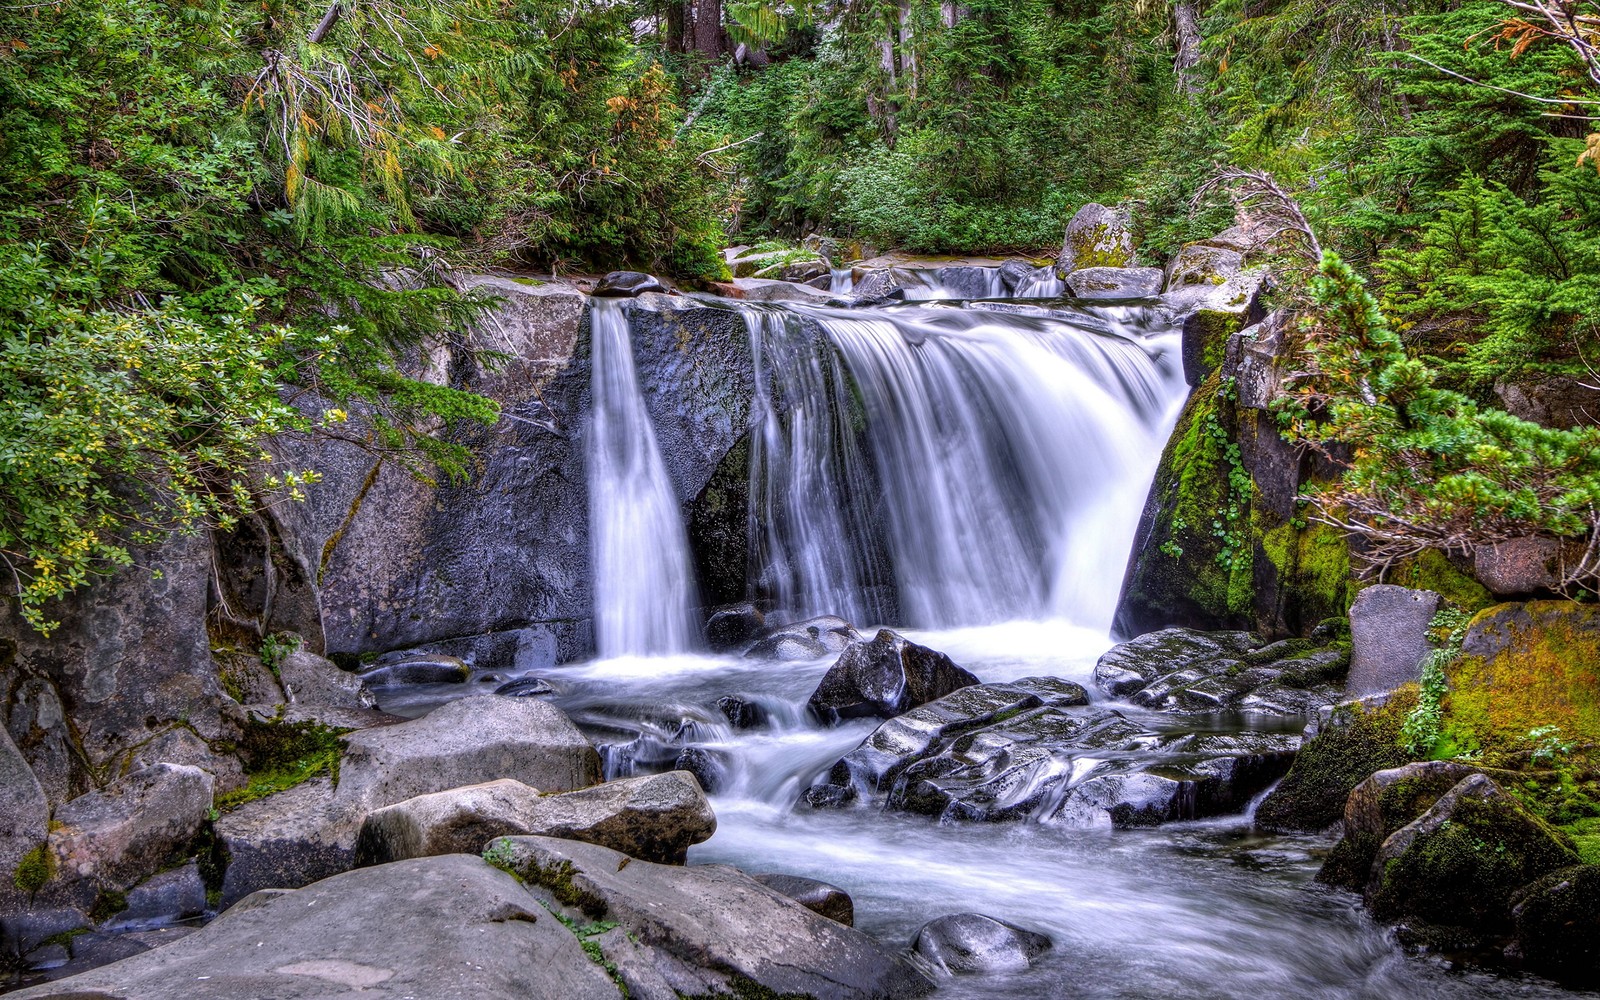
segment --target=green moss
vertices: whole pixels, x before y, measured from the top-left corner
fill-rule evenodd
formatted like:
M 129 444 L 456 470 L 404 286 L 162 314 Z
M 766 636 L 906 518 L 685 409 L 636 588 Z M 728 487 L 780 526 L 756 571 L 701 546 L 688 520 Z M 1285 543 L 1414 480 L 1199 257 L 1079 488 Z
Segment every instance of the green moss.
M 1434 549 L 1427 549 L 1418 555 L 1404 561 L 1388 574 L 1387 582 L 1416 589 L 1430 590 L 1440 595 L 1453 605 L 1469 612 L 1476 612 L 1492 605 L 1494 601 L 1492 594 L 1475 579 L 1454 566 L 1444 554 Z
M 1302 746 L 1289 772 L 1258 809 L 1257 822 L 1273 830 L 1323 830 L 1340 819 L 1351 790 L 1375 772 L 1409 763 L 1410 757 L 1397 743 L 1407 714 L 1416 703 L 1416 691 L 1413 687 L 1396 691 L 1384 705 L 1369 709 L 1356 704 L 1339 708 L 1342 718 L 1329 723 L 1319 734 Z
M 40 843 L 22 856 L 13 874 L 13 883 L 18 889 L 31 895 L 37 892 L 55 876 L 57 868 L 54 852 L 50 850 L 47 843 Z
M 97 895 L 88 913 L 89 918 L 96 924 L 102 923 L 127 909 L 128 905 L 127 895 L 126 891 L 102 889 Z
M 1108 224 L 1103 223 L 1094 227 L 1081 230 L 1072 235 L 1072 260 L 1075 268 L 1080 270 L 1091 267 L 1124 268 L 1133 265 L 1132 253 L 1120 245 Z
M 604 916 L 608 908 L 600 896 L 578 885 L 574 877 L 576 872 L 571 862 L 563 860 L 550 865 L 541 865 L 534 861 L 513 860 L 514 869 L 509 869 L 527 884 L 540 886 L 548 890 L 557 900 L 565 905 L 576 907 L 592 917 L 598 918 Z
M 345 747 L 343 736 L 351 730 L 329 727 L 312 721 L 293 723 L 276 720 L 263 720 L 251 715 L 245 724 L 236 749 L 245 768 L 247 785 L 216 797 L 216 808 L 226 812 L 244 804 L 296 786 L 322 774 L 328 774 L 337 785 L 339 762 Z

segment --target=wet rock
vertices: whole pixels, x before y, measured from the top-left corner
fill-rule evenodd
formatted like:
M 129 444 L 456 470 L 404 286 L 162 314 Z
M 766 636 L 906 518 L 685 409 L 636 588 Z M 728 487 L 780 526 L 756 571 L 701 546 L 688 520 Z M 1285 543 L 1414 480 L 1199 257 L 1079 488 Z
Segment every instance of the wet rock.
M 545 838 L 518 837 L 493 842 L 489 854 L 524 880 L 530 893 L 578 921 L 614 922 L 619 926 L 591 939 L 633 996 L 646 1000 L 672 1000 L 681 995 L 720 995 L 734 992 L 808 995 L 842 1000 L 922 996 L 933 984 L 902 959 L 863 934 L 817 914 L 734 869 L 717 865 L 678 867 L 633 860 L 603 847 Z
M 554 689 L 548 682 L 541 678 L 535 677 L 526 677 L 513 679 L 502 684 L 495 688 L 493 694 L 506 697 L 537 697 L 553 693 Z
M 973 299 L 997 296 L 1004 291 L 996 268 L 965 265 L 944 267 L 938 271 L 938 282 L 948 297 L 959 299 Z
M 1028 968 L 1037 957 L 1052 947 L 1049 937 L 995 918 L 975 913 L 960 913 L 937 918 L 919 929 L 912 943 L 912 951 L 937 970 L 947 974 L 1019 971 Z
M 593 785 L 600 777 L 598 754 L 562 711 L 537 698 L 500 698 L 489 695 L 455 700 L 415 721 L 350 734 L 340 767 L 339 798 L 364 812 L 419 795 L 509 777 L 545 791 L 562 791 Z
M 149 928 L 199 917 L 208 910 L 206 887 L 196 862 L 191 861 L 183 866 L 155 875 L 127 893 L 124 907 L 102 925 L 103 929 L 114 931 Z
M 821 616 L 772 629 L 743 653 L 748 658 L 785 660 L 810 660 L 838 654 L 852 643 L 860 641 L 862 637 L 851 624 L 840 618 L 829 616 Z
M 1064 277 L 1080 269 L 1091 268 L 1127 268 L 1133 264 L 1133 241 L 1128 213 L 1090 202 L 1077 211 L 1066 227 L 1062 249 L 1057 261 L 1057 273 Z
M 829 669 L 808 701 L 809 710 L 825 721 L 868 716 L 889 718 L 967 686 L 979 683 L 976 677 L 939 652 L 914 643 L 885 628 L 870 641 L 853 643 L 841 653 L 837 662 Z
M 703 790 L 714 795 L 723 790 L 727 785 L 730 763 L 725 754 L 702 747 L 690 747 L 684 749 L 677 757 L 674 763 L 676 770 L 693 775 Z
M 1096 685 L 1114 697 L 1124 697 L 1141 707 L 1192 712 L 1232 710 L 1278 715 L 1309 714 L 1337 700 L 1350 655 L 1343 645 L 1320 646 L 1319 639 L 1291 639 L 1269 644 L 1249 632 L 1204 632 L 1186 629 L 1167 629 L 1145 635 L 1113 648 L 1097 662 L 1094 675 Z
M 159 764 L 133 772 L 103 789 L 73 799 L 56 809 L 48 842 L 63 879 L 84 881 L 88 892 L 97 886 L 118 890 L 132 885 L 159 869 L 168 856 L 187 847 L 203 826 L 213 805 L 213 776 L 197 767 L 173 764 Z
M 26 889 L 17 885 L 17 875 L 24 858 L 32 854 L 41 865 L 45 861 L 39 849 L 48 833 L 49 804 L 36 777 L 4 728 L 0 725 L 0 909 L 22 904 Z M 47 874 L 41 866 L 38 875 Z M 25 876 L 21 881 L 31 883 Z
M 226 913 L 206 927 L 167 946 L 56 983 L 20 992 L 18 998 L 136 996 L 144 1000 L 222 1000 L 269 996 L 283 1000 L 304 1000 L 356 992 L 377 998 L 469 996 L 486 1000 L 524 1000 L 528 997 L 561 997 L 576 1000 L 615 1000 L 617 989 L 601 967 L 588 959 L 578 937 L 547 913 L 512 876 L 473 857 L 452 855 L 357 870 Z
M 1102 267 L 1079 268 L 1067 275 L 1066 281 L 1075 296 L 1084 299 L 1124 299 L 1149 297 L 1159 294 L 1163 280 L 1163 274 L 1160 268 Z
M 1351 606 L 1349 614 L 1351 629 L 1351 664 L 1346 689 L 1349 697 L 1356 698 L 1391 690 L 1419 679 L 1421 662 L 1431 651 L 1428 634 L 1431 621 L 1439 606 L 1440 597 L 1431 591 L 1415 590 L 1393 585 L 1380 584 L 1364 588 Z
M 1583 985 L 1591 985 L 1600 979 L 1600 865 L 1587 864 L 1557 871 L 1540 879 L 1519 893 L 1512 911 L 1516 934 L 1513 955 L 1534 969 Z
M 765 615 L 752 604 L 746 602 L 716 609 L 710 616 L 706 625 L 707 643 L 714 652 L 724 652 L 745 647 L 755 640 L 765 628 Z
M 458 657 L 437 655 L 408 655 L 392 659 L 380 659 L 373 667 L 359 674 L 360 680 L 371 687 L 381 687 L 405 684 L 463 683 L 468 680 L 471 667 Z
M 308 704 L 357 709 L 371 709 L 377 704 L 364 679 L 340 669 L 330 661 L 298 647 L 283 659 L 278 668 L 279 675 L 287 700 L 293 704 Z
M 1432 924 L 1493 932 L 1507 927 L 1511 920 L 1511 901 L 1521 887 L 1580 861 L 1567 839 L 1542 822 L 1486 775 L 1473 773 L 1443 795 L 1427 812 L 1386 839 L 1376 856 L 1367 900 L 1379 919 L 1412 918 Z
M 1194 668 L 1198 664 L 1219 661 L 1238 662 L 1238 657 L 1265 644 L 1259 637 L 1247 632 L 1208 632 L 1183 628 L 1171 628 L 1148 633 L 1113 647 L 1098 660 L 1092 674 L 1095 685 L 1112 697 L 1122 698 L 1135 694 L 1159 678 Z
M 903 298 L 902 276 L 894 270 L 883 268 L 868 270 L 857 278 L 853 290 L 859 304 L 863 304 L 890 297 L 892 293 L 899 292 Z
M 751 877 L 763 885 L 795 901 L 815 913 L 848 927 L 853 926 L 853 901 L 848 893 L 838 887 L 819 880 L 788 874 L 773 873 L 769 874 L 756 874 Z
M 765 726 L 770 720 L 770 714 L 760 703 L 743 697 L 730 695 L 719 698 L 717 702 L 718 709 L 734 728 L 743 730 Z
M 478 854 L 487 842 L 499 836 L 532 832 L 530 817 L 540 797 L 540 791 L 513 779 L 502 779 L 418 796 L 371 812 L 363 820 L 356 848 L 355 865 L 366 866 L 413 858 L 455 853 Z
M 615 271 L 607 274 L 597 283 L 592 293 L 596 297 L 632 297 L 651 292 L 669 292 L 670 288 L 659 279 L 646 273 L 630 271 Z
M 1478 769 L 1469 765 L 1447 761 L 1430 761 L 1413 763 L 1376 772 L 1352 790 L 1345 805 L 1343 835 L 1318 874 L 1318 880 L 1362 892 L 1372 879 L 1372 863 L 1385 840 L 1428 810 L 1441 796 Z
M 1407 715 L 1416 704 L 1415 694 L 1364 703 L 1350 702 L 1333 706 L 1327 721 L 1320 725 L 1315 737 L 1304 742 L 1288 774 L 1257 808 L 1256 823 L 1264 829 L 1275 831 L 1321 831 L 1340 820 L 1351 791 L 1377 771 L 1399 767 L 1410 761 L 1410 755 L 1400 747 L 1400 734 Z
M 1016 292 L 1020 284 L 1040 269 L 1027 260 L 1011 259 L 1003 262 L 998 269 L 999 278 L 1003 289 L 1008 294 Z

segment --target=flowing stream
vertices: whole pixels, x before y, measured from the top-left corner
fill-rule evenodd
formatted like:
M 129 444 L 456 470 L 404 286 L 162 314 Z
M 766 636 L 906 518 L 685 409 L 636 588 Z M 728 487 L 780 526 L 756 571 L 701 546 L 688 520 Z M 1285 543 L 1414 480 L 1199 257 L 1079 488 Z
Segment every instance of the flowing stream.
M 591 456 L 599 660 L 545 671 L 555 700 L 600 746 L 608 777 L 672 768 L 690 751 L 713 773 L 718 830 L 690 859 L 822 878 L 851 892 L 859 927 L 893 944 L 908 943 L 920 923 L 949 912 L 978 911 L 1049 934 L 1055 947 L 1029 971 L 943 980 L 938 996 L 962 998 L 1529 998 L 1574 996 L 1538 979 L 1453 970 L 1441 961 L 1408 955 L 1362 912 L 1357 898 L 1313 883 L 1327 839 L 1255 834 L 1248 814 L 1131 832 L 1062 822 L 946 823 L 868 805 L 818 810 L 799 804 L 804 790 L 875 727 L 864 719 L 825 729 L 806 716 L 805 701 L 833 660 L 778 662 L 689 652 L 689 565 L 678 515 L 636 387 L 625 321 L 614 305 L 595 303 L 595 426 Z M 1126 308 L 1022 313 L 917 304 L 874 311 L 743 305 L 758 365 L 751 515 L 758 589 L 780 608 L 768 621 L 832 612 L 863 626 L 888 621 L 992 683 L 1046 674 L 1091 686 L 1092 665 L 1111 644 L 1107 628 L 1145 490 L 1184 394 L 1175 335 L 1156 312 Z M 761 706 L 766 723 L 735 730 L 716 703 L 729 695 Z M 1247 727 L 1248 721 L 1143 714 L 1149 727 Z M 1114 707 L 1133 717 L 1142 710 L 1102 699 L 1081 712 Z

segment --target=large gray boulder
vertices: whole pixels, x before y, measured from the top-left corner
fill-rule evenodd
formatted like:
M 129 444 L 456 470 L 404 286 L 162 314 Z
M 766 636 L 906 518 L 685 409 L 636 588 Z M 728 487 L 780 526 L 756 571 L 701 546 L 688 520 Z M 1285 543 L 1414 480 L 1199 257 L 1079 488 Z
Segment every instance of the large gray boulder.
M 330 661 L 305 649 L 297 649 L 283 658 L 278 668 L 279 678 L 288 701 L 292 704 L 323 705 L 333 707 L 357 709 L 369 709 L 375 706 L 375 699 L 362 678 L 341 669 Z
M 600 778 L 599 756 L 586 738 L 559 709 L 537 698 L 498 698 L 490 695 L 455 700 L 419 719 L 402 724 L 365 730 L 349 735 L 341 764 L 337 796 L 363 813 L 420 795 L 509 777 L 545 791 L 564 791 L 595 784 Z
M 1076 269 L 1066 276 L 1066 281 L 1075 296 L 1082 299 L 1125 299 L 1150 297 L 1160 293 L 1164 277 L 1160 268 L 1110 267 L 1096 266 Z
M 16 876 L 24 857 L 31 856 L 43 864 L 41 848 L 48 832 L 49 804 L 36 777 L 4 729 L 0 727 L 0 909 L 8 909 L 21 902 L 16 897 L 24 891 L 17 884 Z
M 221 888 L 221 905 L 228 906 L 263 888 L 298 888 L 351 869 L 355 864 L 355 848 L 362 815 L 337 797 L 328 777 L 317 777 L 285 790 L 245 804 L 223 815 L 213 824 L 216 837 L 228 857 Z
M 817 914 L 737 870 L 721 866 L 676 867 L 631 860 L 625 855 L 599 846 L 546 838 L 522 837 L 493 841 L 486 856 L 521 877 L 534 895 L 577 921 L 615 922 L 615 927 L 590 939 L 613 965 L 630 996 L 642 1000 L 675 1000 L 682 995 L 795 994 L 826 1000 L 914 997 L 929 993 L 933 984 L 901 958 L 863 934 Z
M 357 850 L 357 863 L 372 864 L 447 853 L 477 853 L 492 838 L 509 835 L 541 835 L 601 844 L 640 859 L 673 864 L 684 864 L 689 846 L 707 840 L 715 830 L 715 816 L 694 776 L 677 771 L 664 774 L 627 778 L 564 794 L 544 795 L 522 783 L 506 779 L 416 797 L 370 813 L 363 824 Z
M 1432 619 L 1439 607 L 1440 597 L 1435 592 L 1384 584 L 1363 588 L 1350 608 L 1351 660 L 1346 689 L 1348 697 L 1357 698 L 1382 693 L 1419 679 L 1421 663 L 1431 650 L 1428 633 Z
M 186 848 L 205 824 L 213 804 L 213 777 L 198 767 L 163 763 L 140 769 L 99 790 L 76 798 L 56 808 L 49 841 L 61 877 L 69 881 L 81 880 L 89 900 L 98 889 L 120 890 L 130 887 L 158 869 L 169 856 Z
M 885 628 L 870 641 L 856 642 L 845 648 L 808 700 L 808 709 L 825 721 L 868 716 L 889 718 L 980 681 L 944 654 L 912 642 Z
M 512 876 L 470 856 L 452 855 L 353 871 L 294 892 L 276 892 L 246 899 L 203 929 L 172 944 L 81 975 L 14 994 L 19 999 L 137 997 L 141 1000 L 236 1000 L 253 997 L 304 1000 L 353 995 L 378 998 L 481 998 L 485 1000 L 615 1000 L 619 991 L 604 969 L 586 956 L 580 939 L 540 906 Z
M 911 950 L 935 969 L 946 974 L 1012 972 L 1028 968 L 1034 959 L 1051 948 L 1052 943 L 1048 937 L 999 919 L 976 913 L 962 913 L 939 917 L 922 926 L 914 937 Z
M 1066 227 L 1062 249 L 1057 262 L 1057 273 L 1063 277 L 1082 268 L 1128 268 L 1134 263 L 1133 242 L 1128 214 L 1122 210 L 1091 203 L 1083 206 L 1075 214 Z

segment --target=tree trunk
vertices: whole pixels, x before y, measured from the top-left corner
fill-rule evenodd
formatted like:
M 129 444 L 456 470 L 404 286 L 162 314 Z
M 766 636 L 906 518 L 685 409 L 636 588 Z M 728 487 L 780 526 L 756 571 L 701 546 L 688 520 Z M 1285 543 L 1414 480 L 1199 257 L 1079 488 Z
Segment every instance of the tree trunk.
M 665 7 L 665 18 L 664 39 L 667 50 L 672 53 L 682 53 L 687 50 L 689 41 L 687 20 L 684 0 L 667 0 Z
M 725 53 L 725 36 L 722 25 L 722 0 L 692 0 L 693 26 L 693 47 L 696 52 L 713 59 Z
M 1179 0 L 1174 9 L 1176 52 L 1174 67 L 1179 91 L 1191 95 L 1197 94 L 1200 89 L 1200 82 L 1194 69 L 1200 61 L 1201 32 L 1199 26 L 1196 0 Z

